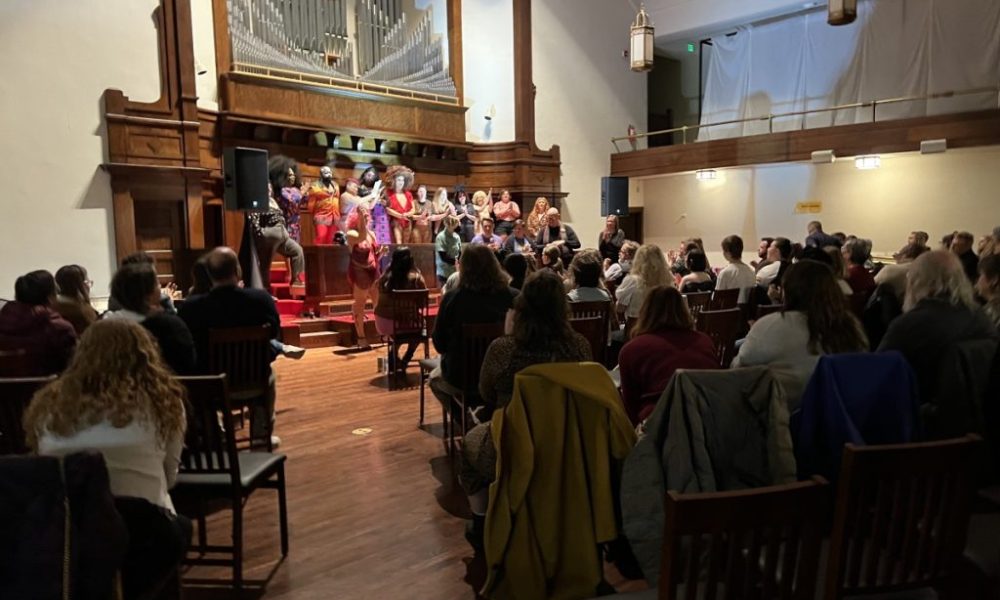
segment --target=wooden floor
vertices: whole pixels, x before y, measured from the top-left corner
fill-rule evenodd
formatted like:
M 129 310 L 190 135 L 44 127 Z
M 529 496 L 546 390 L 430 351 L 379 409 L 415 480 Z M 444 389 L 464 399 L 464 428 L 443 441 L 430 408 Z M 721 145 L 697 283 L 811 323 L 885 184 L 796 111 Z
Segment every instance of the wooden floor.
M 474 599 L 484 580 L 484 565 L 464 539 L 465 521 L 469 516 L 466 498 L 455 478 L 441 439 L 441 408 L 428 389 L 426 428 L 418 429 L 418 374 L 412 366 L 408 389 L 389 391 L 376 371 L 376 359 L 384 353 L 384 348 L 361 353 L 312 349 L 299 362 L 281 358 L 275 364 L 278 386 L 276 434 L 283 440 L 279 451 L 289 456 L 286 468 L 291 553 L 280 561 L 276 493 L 259 489 L 247 503 L 245 577 L 251 582 L 241 595 L 232 590 L 229 569 L 200 567 L 187 570 L 185 579 L 217 579 L 219 586 L 185 585 L 185 600 L 245 598 L 264 598 L 268 600 L 389 599 L 427 600 Z M 209 518 L 209 543 L 229 544 L 230 519 L 227 511 Z M 621 590 L 644 589 L 642 582 L 625 582 L 609 567 L 606 577 Z

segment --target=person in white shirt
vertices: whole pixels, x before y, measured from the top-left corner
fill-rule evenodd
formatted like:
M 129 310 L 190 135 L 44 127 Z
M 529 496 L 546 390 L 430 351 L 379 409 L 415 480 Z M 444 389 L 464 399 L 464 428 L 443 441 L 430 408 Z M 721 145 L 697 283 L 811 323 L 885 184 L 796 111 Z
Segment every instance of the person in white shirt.
M 640 245 L 632 240 L 626 240 L 619 252 L 618 262 L 613 263 L 608 259 L 604 259 L 603 263 L 604 275 L 605 281 L 611 283 L 619 283 L 623 277 L 629 274 L 634 256 Z
M 891 287 L 901 305 L 904 300 L 907 282 L 907 275 L 914 260 L 929 249 L 926 245 L 914 244 L 907 244 L 896 256 L 897 264 L 887 264 L 875 274 L 874 280 L 877 285 L 886 284 Z
M 757 284 L 767 288 L 777 277 L 783 263 L 790 261 L 792 254 L 792 246 L 789 239 L 781 237 L 773 239 L 767 251 L 767 260 L 769 264 L 759 270 L 756 275 Z
M 621 285 L 616 292 L 618 313 L 624 313 L 626 318 L 638 318 L 642 303 L 645 297 L 646 291 L 660 285 L 668 285 L 672 287 L 676 287 L 663 251 L 656 245 L 649 244 L 641 246 L 637 251 L 630 274 L 624 278 Z
M 748 290 L 756 285 L 756 275 L 753 269 L 742 261 L 742 254 L 744 246 L 743 241 L 738 235 L 730 235 L 722 240 L 721 245 L 724 257 L 728 264 L 719 272 L 715 286 L 716 290 L 740 289 L 738 303 L 742 304 L 747 303 Z

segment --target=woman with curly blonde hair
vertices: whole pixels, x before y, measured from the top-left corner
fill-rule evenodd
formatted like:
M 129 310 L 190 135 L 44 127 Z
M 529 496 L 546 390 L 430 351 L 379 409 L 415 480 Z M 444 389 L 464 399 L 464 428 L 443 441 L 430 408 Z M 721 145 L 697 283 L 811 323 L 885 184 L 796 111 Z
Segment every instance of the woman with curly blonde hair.
M 676 287 L 663 251 L 656 245 L 648 244 L 640 247 L 636 252 L 629 275 L 624 278 L 616 293 L 619 312 L 624 312 L 626 318 L 638 318 L 647 291 L 662 285 Z
M 27 444 L 42 455 L 60 456 L 83 450 L 95 450 L 102 453 L 107 466 L 113 495 L 143 499 L 169 512 L 171 518 L 176 514 L 168 492 L 176 478 L 186 427 L 184 387 L 175 380 L 161 358 L 157 344 L 141 325 L 127 320 L 102 320 L 91 325 L 83 334 L 71 363 L 62 376 L 36 393 L 24 416 Z
M 547 223 L 546 218 L 546 214 L 550 206 L 546 197 L 538 197 L 535 202 L 533 209 L 528 215 L 526 221 L 526 226 L 529 239 L 534 240 L 543 226 Z

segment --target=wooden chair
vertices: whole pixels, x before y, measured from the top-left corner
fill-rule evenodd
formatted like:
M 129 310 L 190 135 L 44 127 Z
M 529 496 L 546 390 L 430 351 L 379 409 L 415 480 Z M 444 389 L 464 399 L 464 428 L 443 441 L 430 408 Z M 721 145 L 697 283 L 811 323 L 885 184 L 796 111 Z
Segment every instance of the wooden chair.
M 712 292 L 693 292 L 684 295 L 689 310 L 693 318 L 697 319 L 698 313 L 705 309 L 707 309 L 711 300 Z
M 25 454 L 29 452 L 25 442 L 25 432 L 23 426 L 23 414 L 35 392 L 55 379 L 55 375 L 48 377 L 18 378 L 0 379 L 0 455 Z
M 210 329 L 209 336 L 207 364 L 210 374 L 226 374 L 229 401 L 235 410 L 242 411 L 247 408 L 253 410 L 254 406 L 265 406 L 267 397 L 271 392 L 271 364 L 273 357 L 273 351 L 270 343 L 272 336 L 270 327 L 266 325 L 256 326 Z M 271 450 L 271 415 L 263 415 L 268 420 L 265 437 L 267 450 Z
M 823 524 L 828 502 L 827 483 L 821 478 L 817 477 L 810 481 L 740 491 L 685 494 L 669 491 L 666 500 L 664 536 L 658 598 L 664 600 L 679 598 L 710 600 L 717 598 L 751 598 L 793 600 L 813 600 L 815 593 Z
M 712 338 L 718 361 L 723 368 L 727 368 L 732 361 L 736 341 L 738 336 L 742 314 L 739 308 L 732 308 L 721 310 L 704 310 L 699 313 L 696 320 L 696 328 Z
M 978 436 L 971 436 L 936 442 L 859 447 L 846 444 L 840 472 L 826 581 L 825 597 L 829 600 L 850 596 L 905 591 L 948 584 L 961 557 L 965 543 L 982 442 Z
M 394 384 L 398 383 L 398 366 L 396 362 L 399 351 L 401 347 L 410 343 L 420 343 L 424 345 L 424 357 L 429 358 L 429 343 L 427 329 L 427 316 L 429 297 L 427 288 L 419 290 L 400 290 L 389 292 L 391 310 L 393 317 L 393 333 L 388 336 L 387 355 L 390 389 L 395 389 Z M 406 380 L 404 371 L 402 379 Z
M 191 546 L 197 555 L 185 559 L 188 564 L 231 566 L 234 584 L 238 590 L 243 586 L 243 508 L 248 498 L 256 490 L 262 488 L 277 490 L 278 498 L 281 556 L 288 555 L 288 527 L 284 465 L 287 457 L 281 453 L 261 452 L 237 452 L 236 441 L 227 389 L 226 375 L 178 377 L 187 389 L 189 399 L 188 432 L 176 485 L 172 493 L 182 505 L 194 501 L 199 504 L 218 499 L 228 500 L 232 514 L 232 546 L 216 546 L 207 544 L 205 511 L 198 510 L 198 543 Z M 206 557 L 207 554 L 231 554 L 229 558 Z
M 604 326 L 603 338 L 592 340 L 592 360 L 605 365 L 612 317 L 612 301 L 590 301 L 588 302 L 570 302 L 571 319 L 585 319 L 597 317 L 601 319 Z
M 593 317 L 589 318 L 574 318 L 570 319 L 570 324 L 574 331 L 578 333 L 587 339 L 591 348 L 592 356 L 592 360 L 603 364 L 602 360 L 607 343 L 608 331 L 607 322 L 599 317 Z
M 709 310 L 722 310 L 736 308 L 738 303 L 741 290 L 738 288 L 723 290 L 714 290 L 711 299 L 709 306 Z
M 480 377 L 480 373 L 487 349 L 494 340 L 504 335 L 504 323 L 486 323 L 484 324 L 464 324 L 462 328 L 463 334 L 462 350 L 464 363 L 462 392 L 456 398 L 460 411 L 461 422 L 460 426 L 463 439 L 466 432 L 466 409 L 470 399 L 477 398 L 479 394 L 478 388 Z M 446 426 L 448 430 L 449 440 L 449 452 L 453 451 L 455 444 L 455 425 L 453 417 Z

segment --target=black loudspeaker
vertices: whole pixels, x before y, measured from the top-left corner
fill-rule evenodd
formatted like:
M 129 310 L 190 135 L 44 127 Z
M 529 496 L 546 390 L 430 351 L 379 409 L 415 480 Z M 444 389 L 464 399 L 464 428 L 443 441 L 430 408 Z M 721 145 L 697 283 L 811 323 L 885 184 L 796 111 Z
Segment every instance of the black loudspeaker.
M 629 179 L 626 177 L 602 177 L 601 184 L 601 215 L 605 217 L 610 215 L 627 216 L 629 213 Z
M 224 203 L 227 209 L 249 211 L 267 211 L 269 206 L 268 193 L 268 154 L 266 150 L 241 147 L 230 147 L 223 150 L 223 160 Z

